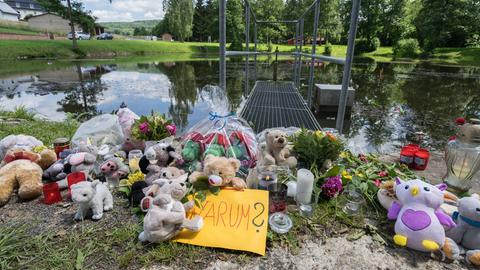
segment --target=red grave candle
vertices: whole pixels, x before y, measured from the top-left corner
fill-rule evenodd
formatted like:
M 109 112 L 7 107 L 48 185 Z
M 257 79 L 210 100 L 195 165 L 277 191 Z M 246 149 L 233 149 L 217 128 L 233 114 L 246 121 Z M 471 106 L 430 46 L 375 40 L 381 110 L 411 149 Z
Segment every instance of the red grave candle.
M 415 152 L 414 163 L 414 168 L 417 170 L 425 170 L 427 166 L 429 160 L 430 154 L 428 150 L 424 149 L 419 149 L 419 150 Z
M 68 193 L 68 197 L 71 198 L 71 186 L 77 183 L 84 181 L 86 181 L 86 177 L 84 172 L 74 172 L 67 175 Z
M 55 183 L 48 183 L 43 185 L 43 192 L 44 198 L 43 202 L 46 204 L 53 204 L 62 201 L 62 199 L 60 191 L 58 184 L 54 182 Z

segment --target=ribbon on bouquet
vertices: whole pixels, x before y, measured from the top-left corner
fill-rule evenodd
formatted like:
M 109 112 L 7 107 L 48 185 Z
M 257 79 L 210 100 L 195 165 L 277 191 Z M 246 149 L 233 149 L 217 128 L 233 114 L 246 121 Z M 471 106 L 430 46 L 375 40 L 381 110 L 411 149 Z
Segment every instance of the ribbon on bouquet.
M 219 122 L 223 120 L 223 124 L 222 125 L 218 130 L 220 130 L 224 128 L 226 126 L 227 120 L 229 117 L 236 116 L 235 112 L 230 112 L 229 114 L 225 115 L 219 115 L 215 112 L 209 112 L 209 120 L 211 121 L 215 121 L 214 126 L 216 126 Z

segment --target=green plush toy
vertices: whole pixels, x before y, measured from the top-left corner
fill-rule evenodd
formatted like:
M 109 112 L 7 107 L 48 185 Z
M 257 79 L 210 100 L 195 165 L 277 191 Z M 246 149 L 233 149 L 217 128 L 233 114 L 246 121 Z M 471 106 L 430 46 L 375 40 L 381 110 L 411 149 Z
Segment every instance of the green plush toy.
M 215 143 L 211 143 L 205 151 L 203 155 L 205 157 L 208 155 L 212 155 L 217 157 L 221 157 L 225 156 L 225 150 L 223 146 L 219 144 Z
M 226 156 L 229 158 L 236 158 L 240 160 L 242 159 L 240 158 L 244 155 L 243 152 L 242 147 L 241 147 L 238 145 L 233 145 L 229 147 L 226 152 Z
M 183 168 L 190 172 L 197 170 L 201 165 L 200 160 L 201 154 L 201 150 L 200 143 L 192 140 L 188 140 L 185 144 L 182 150 L 181 154 L 183 159 L 185 163 Z

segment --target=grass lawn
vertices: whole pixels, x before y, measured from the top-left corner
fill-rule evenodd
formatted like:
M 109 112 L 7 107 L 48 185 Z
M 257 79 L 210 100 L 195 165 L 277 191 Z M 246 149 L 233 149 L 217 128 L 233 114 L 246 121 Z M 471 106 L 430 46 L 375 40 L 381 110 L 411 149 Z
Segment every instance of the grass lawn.
M 96 58 L 135 55 L 147 55 L 171 53 L 205 53 L 218 51 L 218 45 L 206 43 L 173 42 L 134 40 L 114 40 L 110 41 L 100 40 L 84 40 L 78 41 L 79 48 L 82 53 L 78 54 L 72 51 L 71 46 L 72 42 L 69 40 L 45 40 L 29 41 L 7 40 L 0 40 L 0 59 L 35 58 L 76 58 L 85 56 L 89 58 Z
M 0 26 L 0 33 L 12 34 L 29 35 L 37 35 L 40 33 L 32 30 L 31 30 L 19 28 L 15 28 L 9 27 Z

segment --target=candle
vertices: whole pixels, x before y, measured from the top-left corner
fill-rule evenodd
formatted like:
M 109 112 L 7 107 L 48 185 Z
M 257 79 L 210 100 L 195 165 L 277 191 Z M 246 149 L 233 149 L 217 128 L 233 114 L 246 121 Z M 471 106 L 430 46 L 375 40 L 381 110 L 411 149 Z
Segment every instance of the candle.
M 139 161 L 141 158 L 143 154 L 141 150 L 135 149 L 136 150 L 131 150 L 128 155 L 130 171 L 134 172 L 140 170 L 139 165 Z
M 296 195 L 296 191 L 297 183 L 294 181 L 290 181 L 286 183 L 287 187 L 287 196 L 290 197 L 295 197 Z
M 296 197 L 296 201 L 301 204 L 309 204 L 311 201 L 313 189 L 314 180 L 314 176 L 312 172 L 306 169 L 300 169 L 297 173 Z
M 62 199 L 59 187 L 57 183 L 55 182 L 51 183 L 48 183 L 43 185 L 43 190 L 44 198 L 43 202 L 46 204 L 52 204 L 61 201 Z

